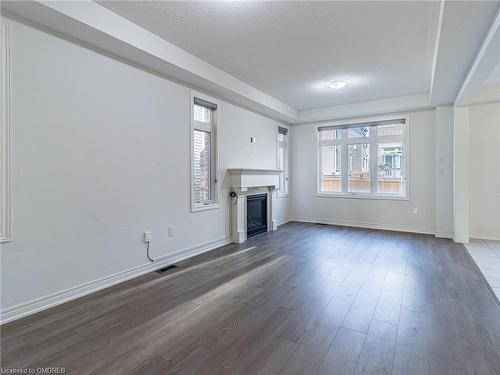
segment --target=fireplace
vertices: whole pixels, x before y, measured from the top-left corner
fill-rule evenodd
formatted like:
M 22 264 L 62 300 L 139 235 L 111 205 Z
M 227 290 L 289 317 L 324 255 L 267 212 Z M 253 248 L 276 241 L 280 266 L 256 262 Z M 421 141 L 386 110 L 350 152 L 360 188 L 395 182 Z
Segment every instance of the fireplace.
M 276 189 L 279 184 L 279 174 L 283 171 L 279 170 L 259 169 L 227 168 L 232 180 L 230 181 L 231 191 L 230 195 L 231 203 L 231 238 L 233 243 L 242 243 L 246 241 L 248 237 L 267 231 L 273 231 L 277 229 L 277 198 Z
M 267 223 L 267 194 L 255 194 L 253 195 L 247 195 L 247 238 L 267 231 L 268 226 Z

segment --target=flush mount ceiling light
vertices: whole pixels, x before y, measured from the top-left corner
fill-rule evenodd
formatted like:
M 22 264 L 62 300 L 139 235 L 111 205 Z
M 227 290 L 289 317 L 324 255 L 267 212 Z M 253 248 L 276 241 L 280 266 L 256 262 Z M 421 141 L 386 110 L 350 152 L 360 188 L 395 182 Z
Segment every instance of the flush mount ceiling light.
M 332 89 L 336 90 L 341 89 L 346 87 L 350 82 L 349 80 L 336 80 L 331 82 L 330 81 L 327 86 Z

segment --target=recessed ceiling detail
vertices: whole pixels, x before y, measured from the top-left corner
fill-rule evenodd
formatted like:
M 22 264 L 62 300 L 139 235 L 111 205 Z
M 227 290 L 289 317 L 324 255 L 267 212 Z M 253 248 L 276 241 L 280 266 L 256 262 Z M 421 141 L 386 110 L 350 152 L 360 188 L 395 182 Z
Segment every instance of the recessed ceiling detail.
M 500 1 L 370 2 L 173 2 L 153 1 L 97 2 L 89 1 L 76 2 L 2 1 L 2 14 L 16 16 L 126 60 L 131 63 L 274 119 L 291 123 L 325 120 L 427 108 L 456 102 L 463 104 L 477 86 L 483 83 L 494 69 L 493 61 L 498 52 L 500 33 Z M 327 83 L 349 78 L 348 89 L 331 89 Z
M 429 92 L 433 54 L 439 13 L 439 2 L 265 2 L 167 2 L 103 1 L 101 5 L 139 25 L 296 109 L 307 109 Z M 337 76 L 353 78 L 348 90 L 332 90 L 325 85 Z

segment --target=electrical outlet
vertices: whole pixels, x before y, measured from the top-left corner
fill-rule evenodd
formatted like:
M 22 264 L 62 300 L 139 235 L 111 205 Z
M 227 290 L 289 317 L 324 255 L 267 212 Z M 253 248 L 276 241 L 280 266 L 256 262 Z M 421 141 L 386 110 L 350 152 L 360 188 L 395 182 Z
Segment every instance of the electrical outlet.
M 149 231 L 145 231 L 147 232 L 144 232 L 144 242 L 146 243 L 151 242 L 152 234 L 153 233 Z
M 168 229 L 168 236 L 170 237 L 174 237 L 174 228 L 173 226 L 169 226 Z
M 412 212 L 414 215 L 418 215 L 418 208 L 414 207 L 412 210 Z

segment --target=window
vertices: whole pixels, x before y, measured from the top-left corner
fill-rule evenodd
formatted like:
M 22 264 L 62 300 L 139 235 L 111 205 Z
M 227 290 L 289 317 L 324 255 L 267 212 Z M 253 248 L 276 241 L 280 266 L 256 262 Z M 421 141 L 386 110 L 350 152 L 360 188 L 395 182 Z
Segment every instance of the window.
M 342 192 L 341 173 L 341 147 L 338 145 L 326 145 L 324 146 L 320 146 L 321 158 L 323 162 L 321 166 L 322 181 L 322 185 L 321 190 L 327 192 Z
M 218 207 L 217 190 L 217 182 L 216 149 L 217 145 L 216 138 L 216 119 L 217 105 L 193 96 L 192 133 L 192 209 L 195 211 L 210 208 Z
M 384 197 L 407 198 L 407 170 L 408 166 L 407 149 L 407 119 L 403 118 L 357 124 L 328 126 L 318 127 L 318 193 L 322 195 L 364 197 Z
M 278 127 L 277 144 L 277 169 L 282 170 L 279 177 L 279 185 L 278 194 L 282 196 L 288 194 L 288 129 L 282 127 Z
M 347 144 L 348 158 L 348 192 L 355 193 L 371 193 L 370 160 L 370 144 L 362 143 L 358 144 Z

